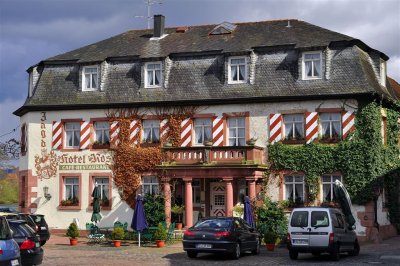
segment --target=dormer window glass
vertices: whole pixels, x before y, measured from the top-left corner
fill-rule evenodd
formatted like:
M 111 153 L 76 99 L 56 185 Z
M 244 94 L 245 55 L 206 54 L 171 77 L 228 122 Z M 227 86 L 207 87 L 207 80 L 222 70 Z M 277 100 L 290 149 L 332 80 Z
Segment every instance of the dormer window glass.
M 82 82 L 83 86 L 82 90 L 85 91 L 93 91 L 98 89 L 98 67 L 96 66 L 88 66 L 83 68 Z
M 154 63 L 147 63 L 145 66 L 145 87 L 148 88 L 156 87 L 160 87 L 162 82 L 162 66 L 161 62 L 158 62 Z
M 230 84 L 239 83 L 245 83 L 247 80 L 247 66 L 246 57 L 233 57 L 229 59 L 229 66 L 228 70 L 229 82 Z
M 308 53 L 303 53 L 303 62 L 302 67 L 303 75 L 303 79 L 307 80 L 308 79 L 321 79 L 322 77 L 322 53 L 320 52 L 306 52 Z
M 386 72 L 386 62 L 383 60 L 381 60 L 380 63 L 380 84 L 385 87 L 386 87 L 386 77 L 387 73 Z

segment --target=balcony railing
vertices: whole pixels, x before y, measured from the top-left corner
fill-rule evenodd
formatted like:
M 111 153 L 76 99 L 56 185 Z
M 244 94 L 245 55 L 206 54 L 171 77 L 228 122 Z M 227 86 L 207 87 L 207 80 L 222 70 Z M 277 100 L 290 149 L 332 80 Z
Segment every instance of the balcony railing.
M 221 147 L 211 146 L 199 146 L 197 147 L 164 147 L 163 149 L 167 154 L 167 163 L 186 164 L 213 164 L 211 163 L 220 164 L 265 164 L 265 155 L 264 148 L 256 146 L 225 146 Z

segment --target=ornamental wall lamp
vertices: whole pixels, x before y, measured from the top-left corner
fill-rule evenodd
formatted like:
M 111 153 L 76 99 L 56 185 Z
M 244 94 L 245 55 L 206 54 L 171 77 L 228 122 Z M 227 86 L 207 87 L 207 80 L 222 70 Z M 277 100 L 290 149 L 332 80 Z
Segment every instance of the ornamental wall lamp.
M 43 188 L 44 196 L 46 199 L 46 200 L 50 200 L 52 196 L 51 195 L 49 192 L 49 188 L 48 186 L 44 186 Z

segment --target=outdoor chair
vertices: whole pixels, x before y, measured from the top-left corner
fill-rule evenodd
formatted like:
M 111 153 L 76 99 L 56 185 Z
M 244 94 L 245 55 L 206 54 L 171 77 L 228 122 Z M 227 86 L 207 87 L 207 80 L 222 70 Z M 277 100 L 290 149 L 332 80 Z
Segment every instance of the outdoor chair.
M 114 229 L 118 227 L 123 228 L 124 228 L 124 226 L 120 221 L 116 221 L 114 224 Z
M 173 241 L 174 234 L 175 228 L 175 222 L 173 223 L 171 223 L 168 229 L 166 241 L 167 244 L 171 244 Z
M 97 244 L 101 243 L 105 241 L 105 235 L 102 233 L 101 233 L 99 229 L 96 225 L 92 224 L 91 225 L 91 226 L 89 225 L 90 228 L 89 231 L 90 232 L 87 237 L 88 237 L 88 244 Z M 88 228 L 88 224 L 87 227 Z

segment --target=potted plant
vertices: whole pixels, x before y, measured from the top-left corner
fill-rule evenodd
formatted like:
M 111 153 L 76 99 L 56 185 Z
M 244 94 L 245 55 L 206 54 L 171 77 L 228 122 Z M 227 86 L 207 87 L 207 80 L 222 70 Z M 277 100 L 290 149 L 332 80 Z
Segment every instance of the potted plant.
M 166 238 L 167 236 L 167 232 L 165 227 L 160 223 L 159 222 L 157 229 L 154 234 L 154 238 L 156 242 L 157 247 L 162 248 L 160 247 L 164 247 Z
M 263 238 L 266 245 L 266 249 L 269 251 L 273 251 L 275 247 L 275 244 L 278 238 L 278 236 L 275 232 L 271 231 L 267 231 L 263 233 Z
M 204 143 L 205 146 L 212 146 L 213 144 L 214 143 L 210 140 L 205 140 Z
M 181 215 L 183 214 L 185 207 L 182 205 L 178 205 L 176 204 L 172 206 L 171 211 L 173 213 L 177 215 L 178 217 L 178 222 L 176 224 L 176 229 L 178 230 L 182 230 Z
M 121 240 L 123 240 L 125 235 L 124 230 L 122 227 L 115 227 L 113 231 L 111 236 L 114 243 L 114 247 L 120 247 L 121 243 Z
M 67 236 L 70 238 L 70 245 L 72 246 L 77 245 L 77 238 L 80 235 L 79 230 L 77 226 L 73 221 L 69 226 L 67 230 L 66 235 Z
M 108 141 L 106 142 L 96 141 L 92 144 L 92 148 L 95 149 L 105 149 L 109 148 L 110 145 Z
M 247 141 L 247 145 L 252 146 L 254 146 L 257 140 L 258 139 L 253 137 L 251 138 Z

